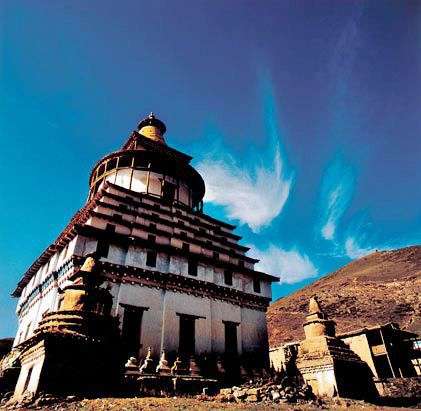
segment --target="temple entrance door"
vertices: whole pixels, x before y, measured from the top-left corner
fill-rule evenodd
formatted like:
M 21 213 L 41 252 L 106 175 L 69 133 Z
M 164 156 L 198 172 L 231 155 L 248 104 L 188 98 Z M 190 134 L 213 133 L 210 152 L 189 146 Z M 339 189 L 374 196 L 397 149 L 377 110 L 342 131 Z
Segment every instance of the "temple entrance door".
M 140 342 L 141 336 L 141 328 L 143 313 L 143 309 L 139 309 L 138 307 L 125 306 L 124 311 L 122 331 L 122 338 L 127 357 L 128 358 L 132 356 L 138 358 L 141 346 Z
M 238 348 L 237 343 L 238 345 L 237 336 L 237 323 L 230 322 L 226 322 L 224 323 L 225 327 L 225 353 L 229 355 L 235 355 L 235 357 L 238 353 Z
M 179 353 L 182 355 L 189 356 L 195 354 L 195 317 L 190 316 L 186 315 L 180 315 L 179 320 L 180 327 L 179 328 Z

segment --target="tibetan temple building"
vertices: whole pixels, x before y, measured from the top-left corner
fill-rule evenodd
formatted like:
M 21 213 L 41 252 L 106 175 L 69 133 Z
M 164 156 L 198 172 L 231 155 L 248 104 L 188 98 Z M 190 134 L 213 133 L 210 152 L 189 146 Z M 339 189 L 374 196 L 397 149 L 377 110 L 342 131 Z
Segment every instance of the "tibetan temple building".
M 257 260 L 246 256 L 248 248 L 239 244 L 240 237 L 233 232 L 235 227 L 203 213 L 204 180 L 190 164 L 191 157 L 168 146 L 164 138 L 166 126 L 152 114 L 140 122 L 121 149 L 104 157 L 95 165 L 89 178 L 89 196 L 86 204 L 72 219 L 55 241 L 34 262 L 20 280 L 12 296 L 18 298 L 17 311 L 19 325 L 14 346 L 20 357 L 21 369 L 16 390 L 16 395 L 23 395 L 26 391 L 37 392 L 46 384 L 55 385 L 62 374 L 58 362 L 68 368 L 85 351 L 75 348 L 80 343 L 92 342 L 90 356 L 83 355 L 83 373 L 87 363 L 95 369 L 92 379 L 104 372 L 96 364 L 107 362 L 107 352 L 94 347 L 103 338 L 119 347 L 123 367 L 127 360 L 132 368 L 144 360 L 158 362 L 163 352 L 168 360 L 160 361 L 165 365 L 180 362 L 185 358 L 237 358 L 252 368 L 263 367 L 267 364 L 268 346 L 265 312 L 271 299 L 271 285 L 277 278 L 254 269 Z M 111 335 L 112 324 L 116 324 L 117 335 Z M 92 280 L 96 276 L 102 280 Z

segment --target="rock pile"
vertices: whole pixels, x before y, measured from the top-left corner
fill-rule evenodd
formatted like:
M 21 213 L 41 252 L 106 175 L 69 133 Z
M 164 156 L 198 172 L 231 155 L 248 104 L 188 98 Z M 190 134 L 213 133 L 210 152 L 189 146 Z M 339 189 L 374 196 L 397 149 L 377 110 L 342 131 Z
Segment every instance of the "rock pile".
M 225 402 L 248 402 L 253 403 L 257 402 L 280 403 L 292 403 L 313 401 L 315 398 L 309 385 L 305 384 L 302 385 L 294 383 L 285 376 L 280 382 L 273 379 L 265 380 L 264 379 L 250 380 L 242 385 L 229 388 L 225 388 L 221 389 L 218 396 L 218 400 Z
M 37 395 L 32 394 L 34 393 L 29 392 L 24 396 L 18 400 L 14 400 L 12 396 L 14 393 L 10 392 L 3 397 L 0 402 L 0 408 L 3 407 L 10 409 L 29 409 L 33 408 L 37 409 L 46 407 L 48 406 L 62 404 L 68 402 L 73 402 L 79 399 L 75 396 L 56 396 L 52 394 L 44 393 L 40 393 Z

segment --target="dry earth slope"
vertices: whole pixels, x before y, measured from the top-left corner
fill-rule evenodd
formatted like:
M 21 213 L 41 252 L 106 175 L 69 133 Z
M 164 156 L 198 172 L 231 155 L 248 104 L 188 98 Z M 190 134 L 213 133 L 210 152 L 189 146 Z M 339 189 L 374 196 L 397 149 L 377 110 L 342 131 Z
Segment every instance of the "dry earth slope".
M 274 347 L 288 341 L 300 340 L 304 336 L 302 326 L 307 308 L 309 298 L 313 295 L 317 295 L 328 315 L 337 322 L 337 333 L 390 322 L 396 322 L 403 329 L 421 333 L 421 246 L 414 246 L 396 250 L 376 252 L 352 262 L 335 272 L 294 293 L 275 302 L 270 306 L 267 314 L 270 346 Z

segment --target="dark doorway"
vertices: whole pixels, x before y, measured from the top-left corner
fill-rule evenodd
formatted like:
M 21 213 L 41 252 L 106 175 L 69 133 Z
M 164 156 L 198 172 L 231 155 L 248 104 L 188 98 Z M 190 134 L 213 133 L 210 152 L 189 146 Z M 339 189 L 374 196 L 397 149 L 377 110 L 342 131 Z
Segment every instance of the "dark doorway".
M 394 377 L 388 360 L 387 355 L 377 355 L 379 356 L 374 356 L 374 362 L 376 370 L 380 379 L 385 379 Z
M 183 355 L 193 355 L 195 352 L 195 317 L 187 315 L 180 315 L 179 320 L 180 324 L 179 331 L 179 353 Z
M 238 354 L 237 341 L 237 323 L 229 322 L 224 322 L 225 328 L 225 353 L 227 354 L 236 355 Z
M 126 353 L 128 358 L 132 356 L 138 358 L 140 348 L 141 348 L 140 342 L 141 338 L 141 329 L 143 313 L 143 309 L 138 307 L 130 306 L 124 306 L 124 312 L 122 330 L 122 338 Z

